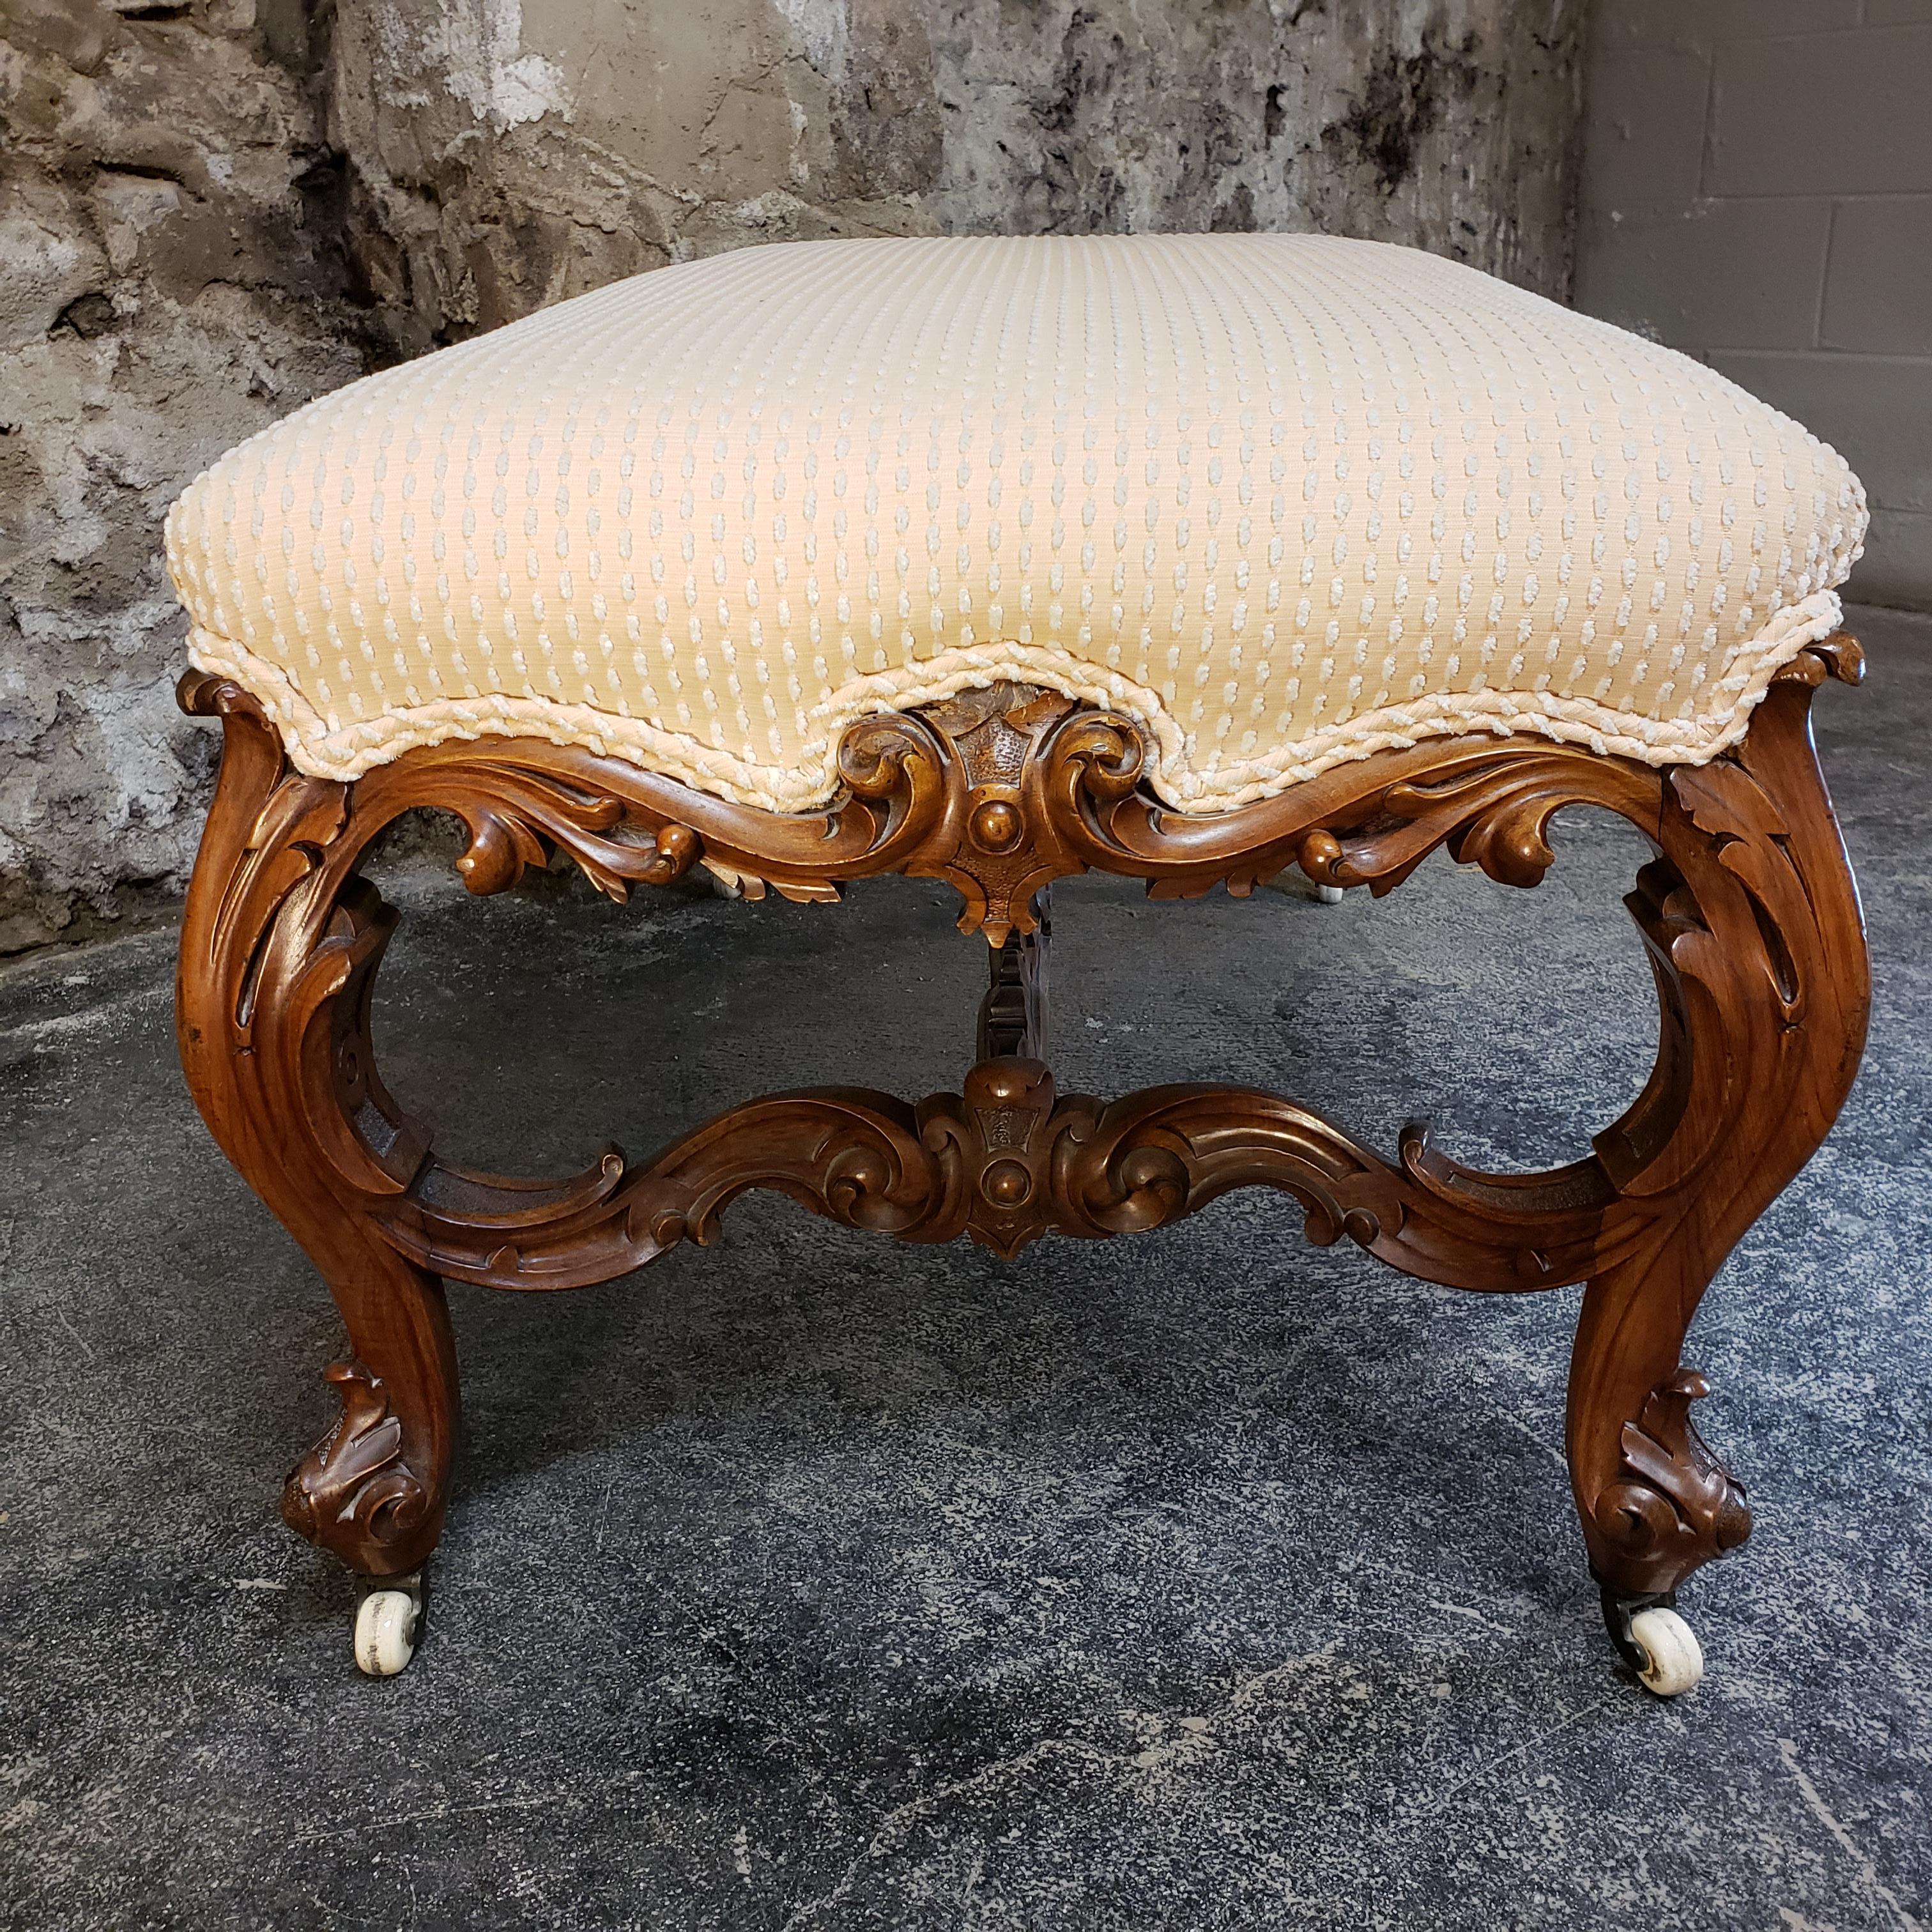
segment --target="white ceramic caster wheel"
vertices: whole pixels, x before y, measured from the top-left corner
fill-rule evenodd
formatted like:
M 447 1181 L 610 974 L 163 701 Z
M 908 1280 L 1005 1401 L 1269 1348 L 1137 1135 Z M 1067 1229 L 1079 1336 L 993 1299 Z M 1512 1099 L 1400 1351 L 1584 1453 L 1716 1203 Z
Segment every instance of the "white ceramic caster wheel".
M 1675 1697 L 1695 1688 L 1704 1673 L 1704 1659 L 1698 1640 L 1689 1625 L 1673 1609 L 1655 1606 L 1637 1611 L 1630 1617 L 1628 1628 L 1630 1642 L 1647 1660 L 1638 1670 L 1639 1680 L 1651 1691 L 1661 1697 Z
M 407 1588 L 371 1588 L 362 1598 L 356 1612 L 353 1649 L 357 1665 L 364 1673 L 374 1677 L 394 1676 L 405 1669 L 413 1655 L 420 1606 L 417 1596 Z
M 1342 887 L 1318 883 L 1294 868 L 1288 868 L 1264 883 L 1286 895 L 1324 904 L 1340 904 L 1345 895 Z

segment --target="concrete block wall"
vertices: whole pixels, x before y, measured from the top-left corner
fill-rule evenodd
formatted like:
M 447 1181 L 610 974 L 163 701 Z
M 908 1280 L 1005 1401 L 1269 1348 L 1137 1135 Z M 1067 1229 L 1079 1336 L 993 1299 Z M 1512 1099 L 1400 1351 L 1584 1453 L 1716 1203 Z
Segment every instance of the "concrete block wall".
M 1577 244 L 1576 306 L 1694 354 L 1831 440 L 1859 472 L 1871 501 L 1874 526 L 1850 592 L 1864 601 L 1932 610 L 1932 0 L 1595 0 L 1586 70 L 1587 119 Z

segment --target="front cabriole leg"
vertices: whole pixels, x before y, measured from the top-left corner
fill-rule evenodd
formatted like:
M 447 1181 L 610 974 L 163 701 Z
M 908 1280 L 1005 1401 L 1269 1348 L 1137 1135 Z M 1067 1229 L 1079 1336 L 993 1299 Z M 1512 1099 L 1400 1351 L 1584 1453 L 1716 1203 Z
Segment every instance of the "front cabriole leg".
M 438 1539 L 444 1516 L 458 1398 L 455 1358 L 441 1281 L 400 1255 L 358 1206 L 353 1180 L 394 1188 L 422 1151 L 374 1081 L 366 1036 L 369 984 L 394 916 L 352 869 L 347 788 L 289 771 L 277 735 L 253 700 L 232 686 L 192 674 L 182 682 L 184 708 L 223 718 L 225 743 L 220 777 L 187 898 L 177 987 L 178 1042 L 188 1084 L 210 1131 L 239 1172 L 304 1248 L 328 1282 L 348 1331 L 348 1354 L 327 1372 L 342 1404 L 336 1423 L 289 1475 L 282 1508 L 290 1525 L 364 1577 L 402 1583 L 364 1615 L 358 1660 L 381 1675 L 402 1667 L 412 1646 L 416 1574 Z M 356 1113 L 368 1124 L 383 1112 L 387 1169 L 357 1155 Z
M 1699 1299 L 1737 1240 L 1816 1149 L 1848 1094 L 1865 1037 L 1870 978 L 1856 894 L 1810 738 L 1809 704 L 1827 675 L 1856 683 L 1863 668 L 1856 644 L 1841 635 L 1808 648 L 1778 674 L 1737 748 L 1704 766 L 1659 771 L 1567 746 L 1423 748 L 1397 757 L 1427 760 L 1392 784 L 1356 787 L 1299 834 L 1298 861 L 1320 883 L 1390 890 L 1439 843 L 1507 884 L 1534 886 L 1553 862 L 1548 820 L 1570 803 L 1606 806 L 1640 828 L 1657 853 L 1628 900 L 1650 954 L 1662 1008 L 1658 1061 L 1644 1093 L 1623 1119 L 1595 1138 L 1594 1160 L 1538 1184 L 1574 1198 L 1594 1220 L 1580 1267 L 1534 1242 L 1553 1279 L 1588 1281 L 1570 1376 L 1566 1435 L 1575 1501 L 1613 1637 L 1652 1689 L 1672 1694 L 1697 1681 L 1702 1656 L 1672 1604 L 1676 1588 L 1695 1568 L 1744 1540 L 1750 1520 L 1742 1490 L 1690 1420 L 1706 1383 L 1680 1355 Z M 1425 1150 L 1414 1172 L 1522 1235 L 1519 1180 L 1469 1173 Z M 1126 799 L 1102 823 L 1115 847 L 1144 844 L 1150 828 Z M 1234 842 L 1226 826 L 1198 840 L 1224 871 Z
M 1828 673 L 1855 682 L 1862 668 L 1856 645 L 1844 638 L 1802 655 L 1778 676 L 1735 753 L 1668 776 L 1655 839 L 1660 851 L 1628 901 L 1648 948 L 1662 1006 L 1659 1059 L 1648 1086 L 1628 1117 L 1597 1139 L 1597 1154 L 1619 1198 L 1609 1213 L 1574 1348 L 1567 1418 L 1568 1456 L 1586 1541 L 1613 1639 L 1650 1688 L 1666 1694 L 1690 1687 L 1702 1672 L 1697 1642 L 1673 1609 L 1676 1590 L 1695 1568 L 1744 1542 L 1751 1526 L 1743 1490 L 1700 1436 L 1689 1412 L 1706 1384 L 1679 1360 L 1684 1336 L 1706 1287 L 1738 1239 L 1820 1145 L 1850 1090 L 1865 1038 L 1869 969 L 1857 896 L 1811 742 L 1808 713 L 1814 690 Z
M 231 682 L 190 672 L 179 690 L 184 710 L 223 720 L 222 771 L 187 898 L 177 988 L 178 1042 L 188 1083 L 209 1130 L 240 1172 L 303 1246 L 327 1282 L 347 1330 L 348 1353 L 326 1372 L 341 1404 L 336 1423 L 289 1475 L 282 1509 L 290 1526 L 381 1588 L 365 1592 L 358 1616 L 358 1660 L 376 1675 L 400 1670 L 411 1654 L 422 1568 L 443 1522 L 458 1405 L 456 1360 L 441 1280 L 386 1234 L 382 1216 L 430 1162 L 429 1134 L 387 1094 L 375 1070 L 368 1028 L 374 976 L 396 916 L 357 869 L 371 838 L 404 809 L 430 804 L 454 812 L 470 834 L 458 868 L 472 892 L 496 891 L 560 846 L 608 892 L 675 878 L 698 854 L 697 835 L 658 814 L 628 825 L 625 805 L 595 782 L 602 773 L 561 766 L 545 747 L 512 747 L 458 763 L 445 757 L 382 767 L 350 786 L 294 772 L 258 702 Z

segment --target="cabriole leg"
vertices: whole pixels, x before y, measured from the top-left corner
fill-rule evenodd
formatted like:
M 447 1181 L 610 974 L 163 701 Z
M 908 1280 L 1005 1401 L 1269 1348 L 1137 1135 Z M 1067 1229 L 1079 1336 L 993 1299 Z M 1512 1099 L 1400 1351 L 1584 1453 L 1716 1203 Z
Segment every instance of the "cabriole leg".
M 1648 949 L 1661 999 L 1660 1054 L 1650 1084 L 1628 1116 L 1598 1139 L 1598 1154 L 1619 1196 L 1606 1217 L 1574 1346 L 1568 1405 L 1568 1453 L 1583 1532 L 1613 1638 L 1648 1686 L 1664 1695 L 1690 1688 L 1702 1671 L 1698 1645 L 1675 1608 L 1676 1591 L 1693 1570 L 1744 1541 L 1751 1526 L 1743 1490 L 1700 1436 L 1689 1412 L 1707 1386 L 1679 1358 L 1685 1332 L 1705 1289 L 1741 1235 L 1810 1157 L 1847 1094 L 1864 1039 L 1869 972 L 1856 895 L 1809 737 L 1809 699 L 1827 668 L 1856 676 L 1856 660 L 1848 649 L 1830 659 L 1807 653 L 1774 682 L 1736 754 L 1673 774 L 1664 788 L 1657 862 L 1646 868 L 1628 902 Z
M 458 1397 L 454 1351 L 442 1282 L 382 1238 L 368 1210 L 374 1195 L 399 1190 L 422 1152 L 376 1083 L 368 1048 L 370 982 L 394 916 L 353 870 L 354 854 L 340 840 L 347 817 L 344 788 L 286 771 L 275 734 L 242 694 L 207 680 L 184 690 L 184 700 L 224 716 L 223 770 L 188 897 L 176 993 L 180 1046 L 188 1083 L 210 1130 L 237 1168 L 303 1247 L 327 1282 L 348 1330 L 348 1354 L 326 1371 L 342 1403 L 337 1423 L 291 1472 L 282 1505 L 290 1526 L 368 1579 L 393 1580 L 419 1606 L 419 1573 L 443 1523 Z M 392 1615 L 365 1665 L 399 1670 L 414 1639 Z

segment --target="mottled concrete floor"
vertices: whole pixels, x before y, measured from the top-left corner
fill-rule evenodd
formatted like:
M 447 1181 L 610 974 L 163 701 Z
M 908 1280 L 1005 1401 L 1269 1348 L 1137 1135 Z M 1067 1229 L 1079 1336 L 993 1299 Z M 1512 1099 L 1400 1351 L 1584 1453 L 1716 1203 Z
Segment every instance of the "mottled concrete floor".
M 1666 1707 L 1634 1685 L 1603 1639 L 1569 1509 L 1559 1431 L 1572 1294 L 1493 1301 L 1408 1284 L 1352 1250 L 1305 1248 L 1290 1203 L 1247 1196 L 1138 1243 L 1041 1244 L 1017 1262 L 872 1244 L 763 1197 L 736 1209 L 726 1246 L 572 1298 L 453 1295 L 466 1378 L 466 1436 L 424 1648 L 404 1678 L 372 1684 L 350 1664 L 349 1580 L 279 1526 L 279 1475 L 329 1413 L 317 1376 L 338 1330 L 311 1270 L 207 1142 L 173 1065 L 164 936 L 38 961 L 0 979 L 0 1920 L 13 1927 L 1311 1928 L 1898 1928 L 1932 1926 L 1932 1517 L 1928 1292 L 1932 622 L 1867 617 L 1870 686 L 1821 698 L 1821 734 L 1868 896 L 1878 979 L 1873 1049 L 1846 1119 L 1724 1270 L 1692 1343 L 1718 1390 L 1707 1424 L 1752 1486 L 1757 1535 L 1686 1596 L 1712 1660 L 1702 1688 Z M 1546 887 L 1518 895 L 1438 861 L 1391 900 L 1324 909 L 1280 895 L 1157 908 L 1106 882 L 1060 892 L 1056 1055 L 1066 1087 L 1220 1075 L 1280 1084 L 1384 1140 L 1419 1111 L 1468 1159 L 1523 1162 L 1573 1148 L 1636 1089 L 1654 1024 L 1639 947 L 1616 904 L 1636 842 L 1610 821 L 1579 820 Z M 394 1084 L 476 1160 L 530 1167 L 580 1160 L 607 1134 L 641 1150 L 729 1099 L 777 1084 L 881 1078 L 916 1092 L 957 1077 L 982 966 L 933 887 L 887 881 L 834 910 L 674 899 L 621 912 L 565 892 L 471 904 L 442 879 L 410 882 L 379 1029 Z

